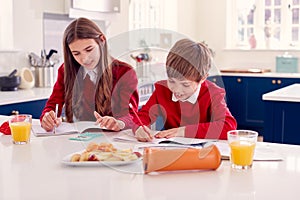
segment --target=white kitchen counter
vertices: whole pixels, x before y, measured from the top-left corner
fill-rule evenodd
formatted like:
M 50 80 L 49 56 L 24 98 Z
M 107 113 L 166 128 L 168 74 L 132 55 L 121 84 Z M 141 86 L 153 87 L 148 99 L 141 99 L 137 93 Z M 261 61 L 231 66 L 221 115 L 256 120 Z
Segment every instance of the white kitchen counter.
M 11 136 L 0 134 L 0 179 L 0 199 L 15 200 L 22 199 L 26 200 L 37 199 L 49 200 L 58 199 L 70 199 L 74 200 L 89 199 L 105 199 L 118 200 L 122 199 L 143 200 L 153 200 L 184 199 L 195 200 L 201 199 L 205 200 L 248 199 L 262 200 L 269 199 L 299 199 L 300 193 L 298 184 L 300 179 L 300 169 L 299 165 L 300 155 L 300 146 L 270 143 L 261 143 L 269 151 L 279 152 L 284 161 L 258 161 L 253 163 L 253 169 L 246 171 L 231 170 L 229 160 L 223 160 L 221 166 L 215 171 L 190 171 L 155 173 L 147 175 L 143 174 L 142 161 L 132 165 L 118 166 L 72 167 L 63 165 L 61 161 L 67 155 L 84 149 L 88 143 L 68 140 L 72 135 L 45 137 L 36 137 L 32 136 L 30 144 L 24 145 L 12 145 Z M 134 143 L 125 143 L 115 142 L 111 139 L 118 133 L 107 132 L 104 136 L 93 140 L 93 142 L 112 142 L 118 148 L 132 148 Z M 0 116 L 0 124 L 9 117 Z M 39 122 L 35 119 L 34 123 Z
M 274 72 L 262 73 L 226 73 L 222 72 L 224 73 L 220 73 L 220 75 L 225 76 L 235 76 L 252 77 L 266 77 L 283 78 L 300 78 L 300 73 L 278 73 Z
M 0 106 L 3 105 L 33 101 L 47 99 L 49 98 L 52 92 L 52 88 L 33 88 L 26 90 L 20 89 L 17 91 L 0 91 Z M 278 73 L 272 72 L 270 73 L 221 73 L 218 75 L 227 76 L 235 76 L 254 77 L 264 77 L 285 78 L 300 78 L 300 73 Z M 142 106 L 142 101 L 141 104 Z
M 47 99 L 49 98 L 52 92 L 52 88 L 34 88 L 26 90 L 20 89 L 17 91 L 0 91 L 0 106 L 3 105 L 18 103 L 40 100 Z
M 288 86 L 268 93 L 267 93 L 263 95 L 262 99 L 268 101 L 278 101 L 295 102 L 300 102 L 300 84 L 295 84 Z

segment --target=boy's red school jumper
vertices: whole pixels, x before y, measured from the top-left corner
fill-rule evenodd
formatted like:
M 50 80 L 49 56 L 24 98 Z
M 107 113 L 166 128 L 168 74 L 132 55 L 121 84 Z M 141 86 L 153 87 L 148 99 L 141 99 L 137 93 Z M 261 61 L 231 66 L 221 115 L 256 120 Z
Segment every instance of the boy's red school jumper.
M 185 137 L 194 138 L 204 138 L 223 139 L 227 139 L 227 133 L 229 130 L 233 130 L 237 128 L 237 124 L 235 119 L 230 112 L 225 101 L 225 90 L 219 87 L 215 84 L 207 80 L 202 83 L 201 86 L 197 102 L 193 104 L 189 102 L 184 102 L 178 101 L 176 102 L 172 101 L 172 93 L 167 86 L 167 80 L 155 82 L 155 90 L 154 92 L 148 101 L 141 109 L 138 113 L 139 116 L 144 125 L 149 125 L 155 122 L 155 121 L 158 116 L 162 116 L 164 121 L 164 129 L 178 128 L 179 127 L 186 126 L 185 133 Z M 135 119 L 136 126 L 134 128 L 134 133 L 139 124 L 137 120 Z

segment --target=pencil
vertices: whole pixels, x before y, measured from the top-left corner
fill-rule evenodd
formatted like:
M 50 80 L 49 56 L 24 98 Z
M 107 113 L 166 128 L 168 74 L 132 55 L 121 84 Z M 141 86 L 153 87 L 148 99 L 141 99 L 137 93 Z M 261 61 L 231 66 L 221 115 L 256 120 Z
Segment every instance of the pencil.
M 60 105 L 56 104 L 55 109 L 55 116 L 57 120 L 58 114 L 58 106 Z M 56 125 L 54 125 L 53 133 L 55 134 L 56 132 Z
M 145 126 L 142 122 L 135 110 L 134 111 L 133 107 L 131 103 L 129 103 L 129 107 L 131 108 L 139 122 L 143 129 L 148 135 L 148 137 L 152 138 L 151 134 L 146 130 Z

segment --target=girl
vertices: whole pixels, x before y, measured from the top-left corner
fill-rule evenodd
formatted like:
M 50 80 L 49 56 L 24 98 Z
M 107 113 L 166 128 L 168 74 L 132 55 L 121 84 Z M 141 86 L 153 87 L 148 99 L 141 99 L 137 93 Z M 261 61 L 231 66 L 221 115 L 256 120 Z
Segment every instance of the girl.
M 63 105 L 65 110 L 66 121 L 70 122 L 79 121 L 96 121 L 101 126 L 103 126 L 110 130 L 117 131 L 131 127 L 132 123 L 132 110 L 129 110 L 129 103 L 133 104 L 133 109 L 137 110 L 138 103 L 137 78 L 134 69 L 129 65 L 113 58 L 108 53 L 107 42 L 105 37 L 97 25 L 89 19 L 84 18 L 80 18 L 70 23 L 66 29 L 63 37 L 64 63 L 58 70 L 58 77 L 49 100 L 48 100 L 40 118 L 41 126 L 48 131 L 53 130 L 54 126 L 59 126 L 62 120 L 55 115 L 61 116 Z M 58 113 L 54 112 L 56 104 L 58 104 Z

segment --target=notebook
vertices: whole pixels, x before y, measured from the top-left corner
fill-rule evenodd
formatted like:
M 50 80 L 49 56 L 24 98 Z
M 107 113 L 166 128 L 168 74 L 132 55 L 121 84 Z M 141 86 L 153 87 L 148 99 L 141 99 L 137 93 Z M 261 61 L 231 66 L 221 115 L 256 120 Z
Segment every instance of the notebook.
M 56 136 L 61 135 L 76 134 L 90 132 L 103 132 L 104 130 L 108 130 L 104 127 L 100 127 L 100 126 L 95 124 L 95 122 L 91 121 L 81 121 L 73 123 L 62 122 L 61 125 L 56 128 L 56 132 L 55 133 L 52 131 L 46 131 L 39 125 L 32 125 L 32 130 L 33 134 L 37 137 L 44 136 Z
M 150 142 L 140 142 L 136 139 L 131 131 L 124 131 L 123 134 L 114 138 L 114 141 L 123 142 L 129 142 L 136 143 L 135 148 L 142 149 L 148 147 L 173 147 L 192 148 L 190 147 L 196 148 L 200 148 L 214 144 L 216 145 L 220 152 L 223 160 L 228 160 L 230 153 L 230 147 L 226 141 L 218 141 L 210 139 L 184 138 L 186 137 L 175 137 L 167 139 L 166 138 L 158 139 L 154 139 Z M 255 152 L 253 160 L 256 161 L 282 161 L 283 157 L 270 146 L 267 144 L 258 142 L 256 145 Z M 161 141 L 168 141 L 172 143 L 164 143 Z M 179 143 L 181 144 L 175 144 L 171 142 Z
M 255 161 L 279 161 L 283 160 L 283 157 L 270 146 L 268 144 L 264 143 L 257 142 L 253 159 Z M 222 159 L 227 160 L 229 159 L 230 153 L 230 148 L 227 142 L 215 142 L 214 144 L 217 146 L 222 156 Z
M 136 139 L 131 130 L 126 130 L 122 132 L 122 135 L 117 136 L 113 138 L 114 141 L 121 142 L 125 142 L 136 143 L 135 147 L 139 149 L 140 149 L 148 147 L 180 147 L 184 148 L 189 147 L 203 147 L 203 145 L 214 142 L 216 140 L 204 139 L 189 138 L 181 137 L 163 138 L 154 138 L 152 141 L 148 142 L 140 142 Z M 157 131 L 154 135 L 158 133 Z

